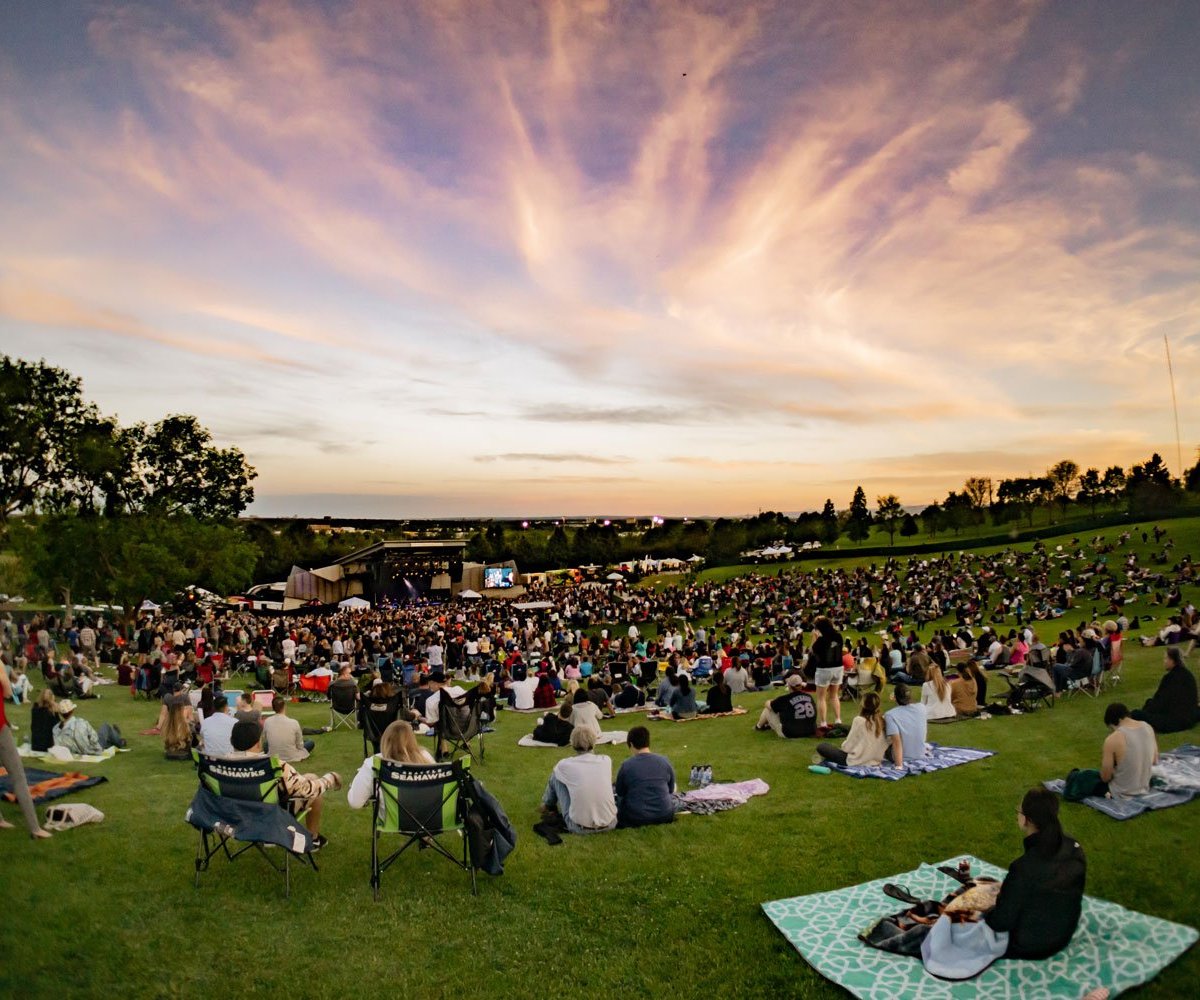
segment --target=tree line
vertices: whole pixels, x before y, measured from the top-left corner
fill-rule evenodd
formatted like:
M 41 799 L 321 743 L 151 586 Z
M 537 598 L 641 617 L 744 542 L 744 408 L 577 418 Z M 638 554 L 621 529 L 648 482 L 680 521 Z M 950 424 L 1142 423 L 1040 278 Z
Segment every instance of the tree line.
M 195 416 L 169 415 L 156 422 L 123 425 L 84 397 L 81 379 L 49 364 L 0 357 L 0 540 L 18 556 L 24 581 L 33 594 L 70 603 L 74 595 L 133 608 L 144 597 L 164 598 L 191 583 L 231 595 L 251 584 L 284 578 L 291 566 L 317 567 L 384 537 L 384 531 L 317 533 L 300 520 L 277 527 L 240 517 L 253 500 L 256 472 L 237 447 L 220 448 Z M 739 562 L 744 551 L 775 543 L 835 545 L 843 536 L 860 543 L 878 537 L 954 534 L 981 526 L 1033 525 L 1040 514 L 1048 521 L 1106 509 L 1143 517 L 1164 513 L 1200 493 L 1200 460 L 1179 479 L 1172 478 L 1159 454 L 1126 470 L 1118 466 L 1082 470 L 1070 459 L 1053 464 L 1042 476 L 999 479 L 971 477 L 941 500 L 915 512 L 894 494 L 879 495 L 873 509 L 860 485 L 842 510 L 828 498 L 821 509 L 792 516 L 770 510 L 747 518 L 649 519 L 631 524 L 598 520 L 581 526 L 485 520 L 468 527 L 467 559 L 486 562 L 514 559 L 521 568 L 533 570 L 700 554 L 711 566 Z

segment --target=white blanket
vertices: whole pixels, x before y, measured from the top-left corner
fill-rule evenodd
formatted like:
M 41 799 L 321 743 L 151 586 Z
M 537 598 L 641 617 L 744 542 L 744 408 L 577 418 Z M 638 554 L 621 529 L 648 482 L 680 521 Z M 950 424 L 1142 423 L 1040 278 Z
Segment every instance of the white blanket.
M 597 745 L 610 744 L 625 744 L 627 737 L 627 731 L 612 731 L 610 732 L 602 732 L 600 737 L 597 741 Z M 518 741 L 518 746 L 525 747 L 540 747 L 560 749 L 568 749 L 569 745 L 560 748 L 557 744 L 535 740 L 531 734 L 527 734 Z

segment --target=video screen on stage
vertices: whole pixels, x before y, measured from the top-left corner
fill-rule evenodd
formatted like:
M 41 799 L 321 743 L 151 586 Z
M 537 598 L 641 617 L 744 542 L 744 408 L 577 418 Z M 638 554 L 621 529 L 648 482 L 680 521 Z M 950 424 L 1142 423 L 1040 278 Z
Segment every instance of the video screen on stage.
M 484 589 L 507 588 L 514 586 L 514 570 L 509 567 L 484 567 Z

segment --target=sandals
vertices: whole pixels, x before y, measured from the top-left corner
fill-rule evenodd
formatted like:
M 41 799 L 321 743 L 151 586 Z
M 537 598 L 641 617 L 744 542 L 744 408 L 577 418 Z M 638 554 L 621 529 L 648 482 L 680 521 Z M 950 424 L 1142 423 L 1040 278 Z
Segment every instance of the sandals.
M 887 883 L 881 888 L 885 895 L 911 905 L 917 905 L 924 901 L 917 897 L 913 896 L 906 887 L 891 883 Z

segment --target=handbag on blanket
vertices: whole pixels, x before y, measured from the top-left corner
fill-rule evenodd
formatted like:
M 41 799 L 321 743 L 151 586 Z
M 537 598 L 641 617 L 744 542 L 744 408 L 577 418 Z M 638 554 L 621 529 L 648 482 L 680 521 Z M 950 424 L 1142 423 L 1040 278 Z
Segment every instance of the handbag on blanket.
M 1103 782 L 1099 771 L 1095 769 L 1077 769 L 1070 770 L 1065 780 L 1062 796 L 1066 801 L 1080 802 L 1087 798 L 1098 795 L 1103 796 L 1107 791 L 1107 785 Z
M 859 939 L 869 946 L 895 954 L 918 958 L 922 958 L 922 945 L 931 928 L 944 915 L 954 923 L 978 922 L 984 912 L 993 908 L 1000 884 L 991 878 L 967 879 L 959 888 L 939 901 L 931 900 L 917 900 L 901 887 L 886 884 L 884 891 L 891 897 L 911 902 L 911 906 L 902 912 L 884 917 L 858 935 Z M 956 878 L 962 877 L 952 869 L 941 869 Z

